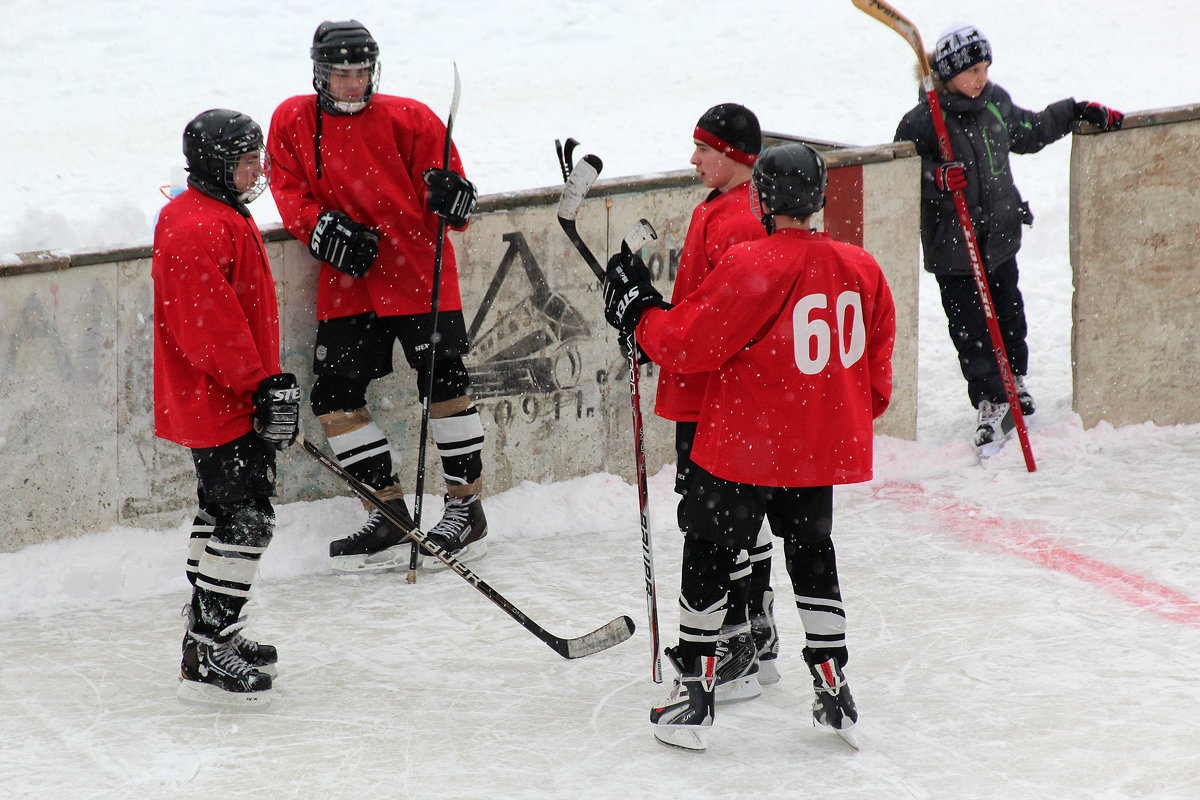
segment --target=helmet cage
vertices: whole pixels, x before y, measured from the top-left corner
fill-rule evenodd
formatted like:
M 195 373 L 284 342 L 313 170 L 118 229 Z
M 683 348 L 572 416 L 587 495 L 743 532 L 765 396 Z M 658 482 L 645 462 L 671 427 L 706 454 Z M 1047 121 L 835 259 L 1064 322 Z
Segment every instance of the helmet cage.
M 314 61 L 313 84 L 314 88 L 326 107 L 345 114 L 354 114 L 365 108 L 373 96 L 379 83 L 380 73 L 380 66 L 377 60 L 355 63 L 334 63 Z M 369 69 L 369 77 L 361 99 L 357 100 L 348 100 L 337 97 L 331 89 L 331 75 L 336 70 L 359 70 Z

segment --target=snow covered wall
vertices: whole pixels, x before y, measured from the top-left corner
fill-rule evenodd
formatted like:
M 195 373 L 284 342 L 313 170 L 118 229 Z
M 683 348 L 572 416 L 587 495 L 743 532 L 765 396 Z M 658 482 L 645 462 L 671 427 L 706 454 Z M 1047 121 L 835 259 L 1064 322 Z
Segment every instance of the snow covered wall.
M 0 269 L 0 496 L 0 551 L 119 524 L 171 524 L 194 503 L 194 475 L 187 449 L 154 438 L 152 415 L 152 290 L 148 247 L 72 256 L 48 252 L 27 254 Z M 468 360 L 487 437 L 484 476 L 489 491 L 501 491 L 524 481 L 554 481 L 604 471 L 633 476 L 633 444 L 627 371 L 614 338 L 603 319 L 599 284 L 561 231 L 555 215 L 559 188 L 484 197 L 468 231 L 453 237 L 460 266 L 465 318 L 475 346 Z M 830 197 L 820 223 L 835 236 L 864 246 L 878 258 L 888 277 L 899 309 L 894 402 L 876 428 L 879 433 L 913 440 L 916 432 L 917 288 L 919 249 L 917 217 L 917 161 L 909 144 L 830 150 Z M 580 234 L 602 262 L 640 217 L 653 223 L 659 237 L 642 251 L 664 295 L 669 295 L 691 211 L 707 192 L 688 170 L 633 179 L 601 180 L 577 216 Z M 265 231 L 280 302 L 284 367 L 310 386 L 317 264 L 304 247 L 278 228 Z M 413 375 L 398 355 L 399 369 L 374 385 L 367 399 L 399 451 L 402 483 L 413 486 L 420 416 Z M 282 503 L 346 492 L 297 447 L 280 456 L 279 489 Z M 657 376 L 648 364 L 640 380 L 650 472 L 673 460 L 673 428 L 652 414 Z M 430 447 L 427 485 L 438 491 L 440 470 Z M 301 428 L 321 442 L 318 425 L 306 407 Z
M 1074 137 L 1071 156 L 1070 251 L 1075 287 L 1072 327 L 1073 375 L 1073 406 L 1087 428 L 1102 420 L 1118 426 L 1150 421 L 1161 426 L 1200 422 L 1200 397 L 1195 388 L 1200 368 L 1200 158 L 1200 104 L 1129 114 L 1122 131 L 1110 135 Z

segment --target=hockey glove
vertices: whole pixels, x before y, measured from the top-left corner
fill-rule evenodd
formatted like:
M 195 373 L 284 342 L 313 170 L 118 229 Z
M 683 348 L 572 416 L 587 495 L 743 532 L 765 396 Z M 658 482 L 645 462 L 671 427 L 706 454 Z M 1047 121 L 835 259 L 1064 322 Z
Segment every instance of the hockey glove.
M 472 182 L 450 170 L 440 169 L 428 169 L 423 174 L 423 179 L 428 189 L 427 193 L 426 204 L 429 211 L 443 218 L 452 228 L 464 228 L 476 205 L 477 196 L 475 187 Z
M 274 446 L 276 450 L 282 450 L 294 443 L 298 436 L 299 407 L 301 398 L 301 390 L 294 375 L 290 373 L 282 373 L 263 379 L 253 397 L 253 402 L 256 407 L 256 416 L 254 422 L 254 430 L 264 440 Z
M 660 293 L 653 287 L 651 273 L 639 255 L 624 251 L 613 256 L 608 262 L 604 286 L 605 320 L 613 327 L 627 335 L 632 335 L 643 312 L 650 307 L 668 308 Z
M 378 254 L 379 234 L 366 225 L 355 221 L 340 211 L 324 211 L 319 216 L 309 242 L 309 250 L 314 257 L 339 271 L 357 278 L 363 277 L 371 267 Z
M 1101 131 L 1115 131 L 1121 129 L 1124 117 L 1124 113 L 1095 102 L 1079 101 L 1074 104 L 1077 118 L 1095 126 Z
M 956 161 L 940 164 L 935 171 L 934 178 L 936 187 L 943 192 L 951 192 L 964 189 L 969 184 L 963 162 Z

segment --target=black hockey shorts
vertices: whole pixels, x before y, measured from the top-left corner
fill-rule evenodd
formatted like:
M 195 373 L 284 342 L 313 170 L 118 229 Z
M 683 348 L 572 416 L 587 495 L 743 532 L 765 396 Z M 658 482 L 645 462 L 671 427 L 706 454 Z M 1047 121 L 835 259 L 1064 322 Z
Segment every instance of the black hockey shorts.
M 424 398 L 429 363 L 430 329 L 430 314 L 379 317 L 373 311 L 364 314 L 323 320 L 318 323 L 313 365 L 314 375 L 345 378 L 362 386 L 393 371 L 393 343 L 398 340 L 402 346 L 407 362 L 417 373 L 419 395 Z M 439 312 L 437 327 L 438 338 L 435 354 L 432 402 L 441 402 L 466 395 L 470 387 L 470 378 L 462 359 L 471 348 L 461 310 Z
M 226 444 L 210 448 L 193 448 L 192 454 L 197 476 L 197 494 L 201 508 L 209 508 L 215 505 L 230 505 L 272 496 L 275 492 L 276 468 L 276 450 L 252 431 Z
M 688 535 L 739 550 L 754 548 L 764 517 L 768 520 L 774 534 L 788 541 L 804 544 L 816 542 L 829 538 L 832 531 L 832 486 L 806 487 L 769 487 L 738 483 L 722 479 L 693 464 L 689 491 L 683 502 L 682 514 L 686 521 Z

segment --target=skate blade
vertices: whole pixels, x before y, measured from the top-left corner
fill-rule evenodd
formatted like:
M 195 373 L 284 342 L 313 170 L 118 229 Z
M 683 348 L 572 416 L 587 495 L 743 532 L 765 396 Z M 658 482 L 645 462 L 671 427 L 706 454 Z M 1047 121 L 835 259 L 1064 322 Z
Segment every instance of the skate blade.
M 477 560 L 485 556 L 488 551 L 487 541 L 480 539 L 468 545 L 453 555 L 456 560 L 463 563 Z M 424 571 L 435 572 L 449 569 L 447 564 L 432 556 L 422 553 L 419 562 L 419 568 Z
M 762 690 L 758 674 L 753 674 L 736 680 L 717 685 L 715 692 L 715 705 L 723 705 L 747 701 L 757 698 L 762 694 Z
M 852 748 L 856 751 L 860 749 L 857 735 L 852 728 L 841 730 L 835 729 L 835 733 Z
M 760 686 L 773 685 L 780 681 L 780 674 L 774 660 L 760 660 L 759 664 L 758 681 Z
M 177 693 L 178 699 L 189 704 L 245 709 L 257 709 L 266 708 L 270 703 L 270 691 L 248 693 L 228 692 L 210 684 L 185 680 L 181 680 Z
M 690 725 L 654 725 L 654 736 L 661 743 L 673 747 L 690 751 L 701 752 L 706 750 L 706 727 Z

